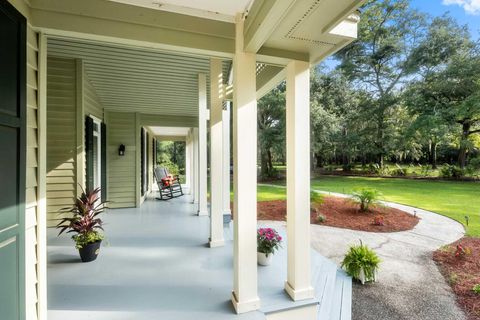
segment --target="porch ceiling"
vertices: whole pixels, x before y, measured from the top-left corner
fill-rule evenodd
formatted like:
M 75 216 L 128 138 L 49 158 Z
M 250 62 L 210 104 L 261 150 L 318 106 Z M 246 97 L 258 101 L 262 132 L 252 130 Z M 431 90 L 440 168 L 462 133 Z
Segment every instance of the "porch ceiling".
M 198 116 L 198 73 L 209 74 L 210 62 L 208 57 L 191 56 L 160 52 L 154 49 L 134 48 L 99 42 L 88 42 L 74 39 L 48 38 L 48 54 L 52 56 L 78 58 L 84 60 L 85 70 L 88 78 L 95 89 L 105 109 L 109 111 L 132 112 L 181 116 Z M 227 76 L 230 62 L 226 61 L 224 65 L 224 71 Z

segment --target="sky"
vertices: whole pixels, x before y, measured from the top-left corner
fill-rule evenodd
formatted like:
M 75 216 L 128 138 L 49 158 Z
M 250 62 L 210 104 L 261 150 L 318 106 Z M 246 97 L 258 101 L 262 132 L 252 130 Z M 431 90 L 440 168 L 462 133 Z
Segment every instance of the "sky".
M 440 16 L 446 12 L 448 12 L 461 24 L 467 24 L 474 39 L 480 39 L 480 0 L 411 0 L 411 6 L 423 12 L 426 12 L 433 16 Z
M 453 17 L 462 25 L 467 25 L 469 29 L 473 39 L 480 39 L 480 0 L 410 0 L 411 7 L 417 9 L 422 12 L 426 12 L 432 16 L 440 16 L 447 12 Z M 331 57 L 325 60 L 324 65 L 330 70 L 334 69 L 339 63 Z

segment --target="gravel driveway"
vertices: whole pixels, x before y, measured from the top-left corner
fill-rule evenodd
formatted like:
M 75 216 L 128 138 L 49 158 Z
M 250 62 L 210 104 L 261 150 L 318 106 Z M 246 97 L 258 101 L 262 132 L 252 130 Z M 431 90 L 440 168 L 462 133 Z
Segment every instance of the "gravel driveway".
M 363 286 L 355 283 L 353 287 L 353 320 L 395 320 L 400 319 L 417 320 L 461 320 L 466 319 L 464 314 L 456 304 L 454 295 L 432 259 L 432 252 L 444 245 L 455 241 L 464 235 L 464 229 L 462 225 L 446 217 L 427 211 L 397 204 L 385 202 L 385 204 L 413 214 L 415 210 L 421 220 L 413 230 L 393 233 L 375 233 L 336 228 L 316 225 L 311 225 L 312 239 L 312 246 L 320 253 L 336 262 L 340 263 L 349 246 L 361 240 L 376 251 L 382 259 L 377 283 Z

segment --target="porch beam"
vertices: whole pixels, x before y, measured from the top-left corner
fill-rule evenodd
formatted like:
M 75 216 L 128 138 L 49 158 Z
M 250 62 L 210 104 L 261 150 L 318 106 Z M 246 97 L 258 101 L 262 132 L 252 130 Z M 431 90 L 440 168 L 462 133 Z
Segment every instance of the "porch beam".
M 223 130 L 222 117 L 224 93 L 224 86 L 222 64 L 222 60 L 213 58 L 210 61 L 210 128 L 210 190 L 211 194 L 210 199 L 210 232 L 209 247 L 218 247 L 224 245 L 223 228 L 223 173 L 222 169 L 223 165 Z
M 75 0 L 32 0 L 30 11 L 33 25 L 51 35 L 60 36 L 73 36 L 90 40 L 118 42 L 128 45 L 137 45 L 169 50 L 224 57 L 231 57 L 234 51 L 234 24 L 226 22 L 197 17 L 160 10 L 156 10 L 110 1 L 86 0 L 79 1 Z
M 199 109 L 198 138 L 198 179 L 198 215 L 208 215 L 207 192 L 207 123 L 208 113 L 207 106 L 207 82 L 205 74 L 199 74 L 198 77 Z
M 267 65 L 257 76 L 257 99 L 260 99 L 274 88 L 282 81 L 285 79 L 286 73 L 285 68 L 281 67 Z
M 257 185 L 257 170 L 256 166 L 257 156 L 257 125 L 256 78 L 256 57 L 254 53 L 248 53 L 244 51 L 243 32 L 244 18 L 240 13 L 236 18 L 236 38 L 235 55 L 233 60 L 234 80 L 233 116 L 234 120 L 234 246 L 234 286 L 232 296 L 232 301 L 237 313 L 243 313 L 259 309 L 260 301 L 258 296 L 256 243 L 257 205 L 256 197 Z
M 310 142 L 310 66 L 308 62 L 292 61 L 286 67 L 287 78 L 286 89 L 286 116 L 287 156 L 287 256 L 287 280 L 285 284 L 285 290 L 294 301 L 314 298 L 314 290 L 311 285 L 310 272 Z
M 297 0 L 284 0 L 280 1 L 272 0 L 255 0 L 248 14 L 248 18 L 246 21 L 244 31 L 244 49 L 248 52 L 257 53 L 258 51 L 268 39 L 280 23 L 296 1 Z

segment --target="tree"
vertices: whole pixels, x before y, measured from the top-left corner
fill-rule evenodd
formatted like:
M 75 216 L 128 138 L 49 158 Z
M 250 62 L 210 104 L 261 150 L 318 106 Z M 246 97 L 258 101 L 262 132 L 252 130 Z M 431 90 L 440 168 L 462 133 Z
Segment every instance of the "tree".
M 388 0 L 382 1 L 368 0 L 362 9 L 362 18 L 359 24 L 359 32 L 358 39 L 335 55 L 340 61 L 340 69 L 353 83 L 357 88 L 369 93 L 371 116 L 375 129 L 375 135 L 373 139 L 379 164 L 383 165 L 384 158 L 388 151 L 387 148 L 392 137 L 387 134 L 390 117 L 395 114 L 392 110 L 396 107 L 399 101 L 399 91 L 414 71 L 413 57 L 417 44 L 425 35 L 425 16 L 410 8 L 408 0 Z
M 258 126 L 258 134 L 259 138 L 258 143 L 259 152 L 260 156 L 261 170 L 260 174 L 262 178 L 270 178 L 276 175 L 276 171 L 273 166 L 273 150 L 284 154 L 285 138 L 285 84 L 282 83 L 258 101 L 258 114 L 257 118 Z
M 462 168 L 465 166 L 467 153 L 471 146 L 470 136 L 479 132 L 480 118 L 480 59 L 478 43 L 472 41 L 466 26 L 461 26 L 448 15 L 433 20 L 429 28 L 428 35 L 413 54 L 414 60 L 420 70 L 418 79 L 412 82 L 406 95 L 409 106 L 418 116 L 416 125 L 430 138 L 432 166 L 436 166 L 436 148 L 440 140 L 445 137 L 450 127 L 460 126 L 458 141 L 459 148 L 458 163 Z

